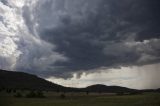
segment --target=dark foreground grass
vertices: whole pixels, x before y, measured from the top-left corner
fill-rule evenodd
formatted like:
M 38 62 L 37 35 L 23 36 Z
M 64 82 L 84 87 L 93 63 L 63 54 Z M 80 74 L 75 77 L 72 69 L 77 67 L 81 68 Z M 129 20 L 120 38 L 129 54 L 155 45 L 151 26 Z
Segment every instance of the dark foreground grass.
M 87 95 L 82 93 L 71 94 L 65 94 L 66 96 L 67 97 L 62 99 L 59 94 L 51 92 L 47 92 L 49 93 L 44 93 L 46 96 L 46 98 L 24 98 L 26 97 L 18 98 L 14 97 L 13 94 L 9 94 L 1 93 L 0 98 L 0 106 L 160 106 L 160 93 L 146 93 L 138 95 L 129 95 L 119 96 L 113 95 L 95 94 L 91 94 Z

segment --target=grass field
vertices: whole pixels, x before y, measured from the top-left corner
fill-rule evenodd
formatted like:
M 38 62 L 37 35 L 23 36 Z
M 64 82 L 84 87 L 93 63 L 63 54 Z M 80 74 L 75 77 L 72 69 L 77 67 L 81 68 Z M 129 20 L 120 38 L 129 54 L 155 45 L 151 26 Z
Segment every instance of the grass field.
M 160 106 L 160 93 L 147 93 L 136 95 L 125 95 L 121 96 L 104 94 L 90 94 L 88 95 L 84 93 L 70 93 L 64 94 L 67 96 L 64 99 L 60 98 L 60 94 L 58 93 L 50 92 L 46 92 L 43 94 L 47 97 L 43 98 L 27 98 L 23 97 L 21 98 L 17 98 L 12 95 L 14 95 L 13 93 L 7 94 L 3 92 L 1 92 L 0 95 L 0 106 Z

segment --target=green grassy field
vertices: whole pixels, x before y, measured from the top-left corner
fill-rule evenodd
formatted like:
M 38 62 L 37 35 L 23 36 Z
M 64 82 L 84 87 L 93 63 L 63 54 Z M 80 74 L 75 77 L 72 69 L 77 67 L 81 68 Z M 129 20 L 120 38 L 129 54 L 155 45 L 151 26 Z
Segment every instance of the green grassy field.
M 84 93 L 69 93 L 65 94 L 66 96 L 66 98 L 64 99 L 60 98 L 60 94 L 52 92 L 46 92 L 43 94 L 47 97 L 45 98 L 27 98 L 23 97 L 21 98 L 17 98 L 12 95 L 14 95 L 13 93 L 7 94 L 3 92 L 4 93 L 0 93 L 0 106 L 160 106 L 160 93 L 147 93 L 136 95 L 125 95 L 121 96 L 102 94 L 91 94 L 87 95 Z

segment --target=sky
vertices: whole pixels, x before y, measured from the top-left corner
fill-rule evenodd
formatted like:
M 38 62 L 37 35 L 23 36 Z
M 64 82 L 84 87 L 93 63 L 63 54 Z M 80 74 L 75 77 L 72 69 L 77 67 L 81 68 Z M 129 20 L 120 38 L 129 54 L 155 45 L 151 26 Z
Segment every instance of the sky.
M 0 0 L 0 68 L 5 70 L 18 71 L 34 74 L 48 80 L 65 86 L 76 87 L 85 87 L 94 84 L 99 84 L 123 86 L 131 88 L 141 89 L 160 88 L 160 46 L 160 16 L 159 12 L 160 8 L 160 0 Z

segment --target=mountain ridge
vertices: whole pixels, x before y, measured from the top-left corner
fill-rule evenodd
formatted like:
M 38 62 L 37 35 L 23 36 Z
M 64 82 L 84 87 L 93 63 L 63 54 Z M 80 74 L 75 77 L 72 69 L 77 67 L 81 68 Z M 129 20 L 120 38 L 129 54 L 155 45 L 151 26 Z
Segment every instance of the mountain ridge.
M 150 91 L 156 91 L 154 90 L 141 90 L 133 89 L 125 87 L 117 86 L 109 86 L 101 84 L 99 84 L 91 85 L 85 88 L 79 88 L 67 87 L 60 85 L 54 83 L 41 78 L 35 75 L 30 74 L 22 72 L 8 71 L 4 70 L 0 70 L 0 88 L 5 88 L 18 89 L 22 89 L 39 90 L 55 91 L 60 92 L 60 91 L 67 92 L 100 92 L 98 93 L 103 92 L 115 93 L 120 92 L 132 92 L 141 91 L 145 92 Z M 159 91 L 159 89 L 156 90 Z

